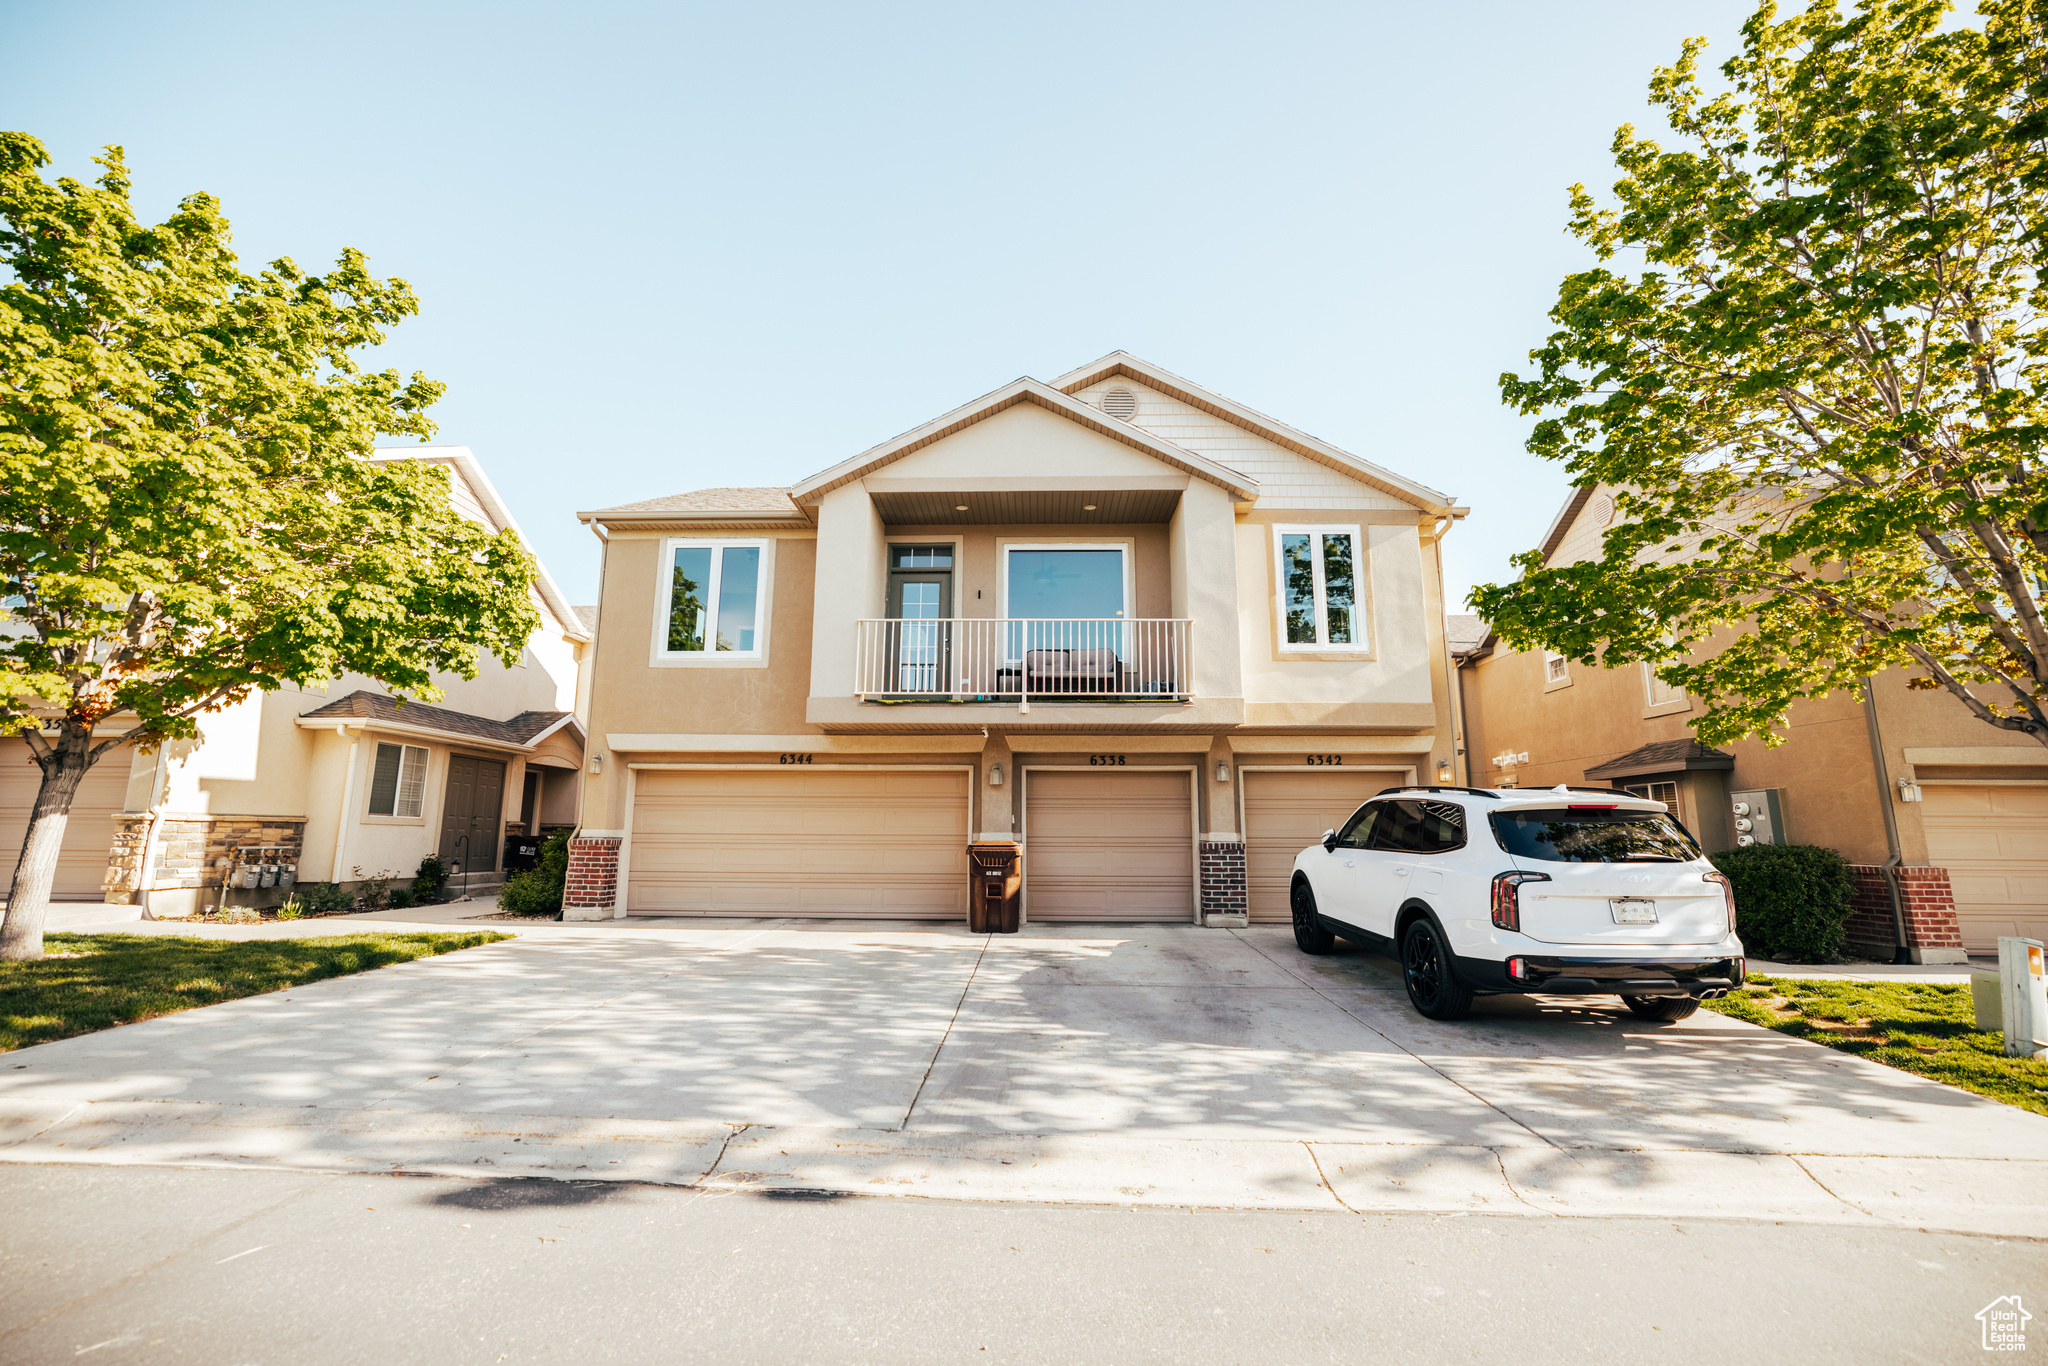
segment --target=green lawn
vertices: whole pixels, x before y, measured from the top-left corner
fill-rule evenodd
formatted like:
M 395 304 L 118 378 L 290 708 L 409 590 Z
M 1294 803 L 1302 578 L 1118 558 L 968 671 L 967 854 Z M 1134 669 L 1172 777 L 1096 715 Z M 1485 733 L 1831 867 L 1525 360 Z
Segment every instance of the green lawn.
M 449 933 L 360 933 L 332 937 L 246 941 L 120 934 L 46 934 L 46 958 L 38 962 L 0 962 L 0 1052 L 181 1011 L 502 940 L 510 936 L 484 931 Z
M 1709 1009 L 1876 1061 L 2048 1116 L 2048 1061 L 2004 1057 L 2002 1035 L 1977 1031 L 1968 984 L 1810 980 L 1759 976 L 1725 998 L 1704 1003 Z

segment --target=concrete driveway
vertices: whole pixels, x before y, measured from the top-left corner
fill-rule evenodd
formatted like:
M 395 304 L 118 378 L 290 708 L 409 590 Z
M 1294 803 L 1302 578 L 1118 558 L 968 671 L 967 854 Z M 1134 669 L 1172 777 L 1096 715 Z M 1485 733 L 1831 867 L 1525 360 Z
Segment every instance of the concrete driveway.
M 1283 1208 L 1799 1219 L 2032 1236 L 2048 1234 L 2048 1119 L 1705 1012 L 1674 1026 L 1637 1021 L 1614 1002 L 1483 999 L 1471 1020 L 1438 1025 L 1411 1012 L 1389 959 L 1357 953 L 1308 959 L 1284 930 L 1038 925 L 1009 938 L 905 923 L 618 921 L 591 925 L 516 925 L 518 940 L 0 1055 L 0 1159 L 623 1178 L 726 1189 L 787 1187 L 1010 1200 Z

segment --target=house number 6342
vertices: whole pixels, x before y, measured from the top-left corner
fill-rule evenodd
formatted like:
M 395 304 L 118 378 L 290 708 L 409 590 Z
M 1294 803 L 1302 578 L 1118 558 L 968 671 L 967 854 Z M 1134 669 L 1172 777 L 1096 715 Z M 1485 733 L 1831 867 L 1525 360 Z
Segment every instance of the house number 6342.
M 1341 766 L 1343 762 L 1342 756 L 1334 754 L 1309 754 L 1306 762 L 1310 766 Z

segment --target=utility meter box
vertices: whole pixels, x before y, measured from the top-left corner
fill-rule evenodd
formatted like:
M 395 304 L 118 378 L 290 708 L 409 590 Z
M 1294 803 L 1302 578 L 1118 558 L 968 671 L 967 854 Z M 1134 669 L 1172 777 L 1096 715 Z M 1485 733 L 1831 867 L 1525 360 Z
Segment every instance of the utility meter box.
M 1789 843 L 1780 788 L 1731 792 L 1732 822 L 1735 843 L 1739 848 L 1755 844 L 1781 845 Z
M 1998 940 L 2005 1049 L 2006 1056 L 2048 1059 L 2048 965 L 2044 965 L 2044 945 L 2039 941 L 2018 937 L 2002 937 Z

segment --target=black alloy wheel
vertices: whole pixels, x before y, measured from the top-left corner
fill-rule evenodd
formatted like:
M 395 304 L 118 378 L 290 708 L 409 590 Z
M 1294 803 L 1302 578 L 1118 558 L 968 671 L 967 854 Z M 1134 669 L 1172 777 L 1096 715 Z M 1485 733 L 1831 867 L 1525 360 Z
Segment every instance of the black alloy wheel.
M 1690 1017 L 1699 1009 L 1699 1001 L 1691 997 L 1665 996 L 1652 997 L 1642 996 L 1622 996 L 1622 1001 L 1631 1013 L 1643 1019 L 1667 1022 L 1675 1022 Z
M 1435 925 L 1424 917 L 1412 922 L 1402 936 L 1401 955 L 1404 982 L 1411 1003 L 1420 1014 L 1434 1020 L 1450 1021 L 1463 1018 L 1469 1014 L 1474 994 L 1462 986 L 1452 974 L 1450 955 Z
M 1321 956 L 1333 953 L 1336 935 L 1323 926 L 1318 916 L 1313 892 L 1305 878 L 1297 876 L 1291 885 L 1290 902 L 1293 928 L 1298 948 L 1306 954 Z

